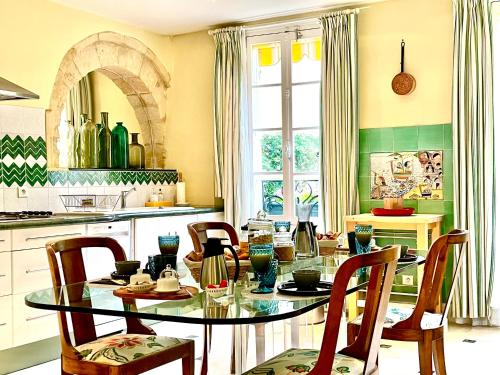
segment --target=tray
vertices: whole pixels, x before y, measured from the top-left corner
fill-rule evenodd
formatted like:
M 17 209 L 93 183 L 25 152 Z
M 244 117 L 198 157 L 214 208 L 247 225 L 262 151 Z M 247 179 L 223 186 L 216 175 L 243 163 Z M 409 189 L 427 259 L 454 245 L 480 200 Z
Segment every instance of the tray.
M 332 282 L 324 281 L 320 281 L 316 289 L 312 290 L 298 290 L 296 286 L 294 281 L 288 281 L 280 284 L 277 288 L 278 292 L 288 295 L 301 296 L 321 296 L 330 295 L 331 291 L 333 285 Z
M 372 208 L 371 211 L 374 216 L 411 216 L 414 212 L 414 208 L 409 207 L 411 208 L 392 209 L 378 208 Z
M 113 291 L 113 294 L 118 297 L 125 299 L 138 299 L 161 300 L 179 300 L 191 298 L 199 293 L 198 289 L 196 287 L 188 286 L 181 286 L 179 292 L 169 292 L 161 293 L 154 290 L 144 293 L 138 293 L 129 291 L 126 287 L 117 289 Z
M 417 260 L 417 256 L 412 254 L 406 254 L 405 256 L 398 259 L 398 262 L 401 263 L 413 262 Z

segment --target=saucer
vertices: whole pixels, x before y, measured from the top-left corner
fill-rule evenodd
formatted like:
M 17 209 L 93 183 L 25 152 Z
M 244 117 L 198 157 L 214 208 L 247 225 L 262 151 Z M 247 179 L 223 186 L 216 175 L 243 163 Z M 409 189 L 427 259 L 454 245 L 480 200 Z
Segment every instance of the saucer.
M 165 295 L 169 295 L 178 293 L 181 289 L 179 288 L 176 290 L 167 291 L 159 290 L 157 288 L 153 290 L 155 291 L 154 292 Z

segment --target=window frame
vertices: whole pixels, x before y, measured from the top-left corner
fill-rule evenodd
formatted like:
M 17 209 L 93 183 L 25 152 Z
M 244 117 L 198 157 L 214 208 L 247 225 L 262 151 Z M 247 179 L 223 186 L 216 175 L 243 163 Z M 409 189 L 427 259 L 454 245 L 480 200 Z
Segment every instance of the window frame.
M 293 137 L 294 131 L 307 130 L 318 130 L 321 140 L 321 116 L 318 127 L 293 127 L 292 107 L 293 97 L 292 90 L 294 86 L 319 83 L 321 91 L 321 78 L 317 81 L 312 81 L 292 83 L 292 73 L 291 42 L 297 40 L 297 36 L 300 32 L 299 40 L 322 37 L 319 21 L 315 20 L 308 20 L 300 23 L 287 26 L 277 26 L 265 28 L 260 28 L 247 32 L 247 70 L 248 74 L 247 97 L 248 119 L 248 137 L 251 156 L 248 164 L 253 186 L 256 176 L 260 175 L 273 176 L 283 176 L 283 215 L 266 215 L 274 220 L 292 220 L 296 219 L 295 206 L 295 190 L 294 177 L 317 178 L 321 185 L 321 169 L 316 173 L 294 171 L 294 146 Z M 281 86 L 282 119 L 281 128 L 271 128 L 253 129 L 252 90 L 256 87 L 276 87 Z M 280 42 L 281 54 L 281 82 L 277 84 L 271 84 L 253 85 L 252 56 L 252 45 L 269 43 Z M 280 131 L 282 136 L 282 171 L 265 171 L 255 172 L 253 163 L 254 141 L 254 133 L 260 131 L 264 132 L 275 131 Z M 252 213 L 260 205 L 255 202 L 257 188 L 252 189 L 251 209 Z M 321 209 L 318 209 L 318 217 L 312 218 L 315 222 L 321 222 Z M 321 204 L 321 192 L 319 192 L 317 204 Z

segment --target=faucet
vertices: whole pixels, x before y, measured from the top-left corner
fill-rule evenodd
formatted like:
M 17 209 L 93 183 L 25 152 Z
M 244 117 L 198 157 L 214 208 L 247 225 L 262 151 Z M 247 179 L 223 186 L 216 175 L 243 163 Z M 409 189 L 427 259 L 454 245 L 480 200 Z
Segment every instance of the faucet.
M 132 191 L 136 191 L 136 189 L 137 188 L 133 187 L 129 190 L 123 191 L 121 193 L 121 207 L 122 209 L 126 208 L 126 198 Z

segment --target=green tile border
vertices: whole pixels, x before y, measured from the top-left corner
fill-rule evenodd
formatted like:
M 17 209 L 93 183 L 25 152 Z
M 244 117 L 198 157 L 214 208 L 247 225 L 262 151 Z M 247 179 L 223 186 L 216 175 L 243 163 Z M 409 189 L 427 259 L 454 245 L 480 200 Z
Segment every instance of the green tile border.
M 67 171 L 48 171 L 48 181 L 50 186 L 98 186 L 129 185 L 140 184 L 138 185 L 162 184 L 160 185 L 177 183 L 178 175 L 177 171 L 170 170 L 160 171 L 157 170 L 153 171 L 144 170 L 140 171 L 134 171 L 128 170 L 124 171 L 88 170 L 71 170 Z

